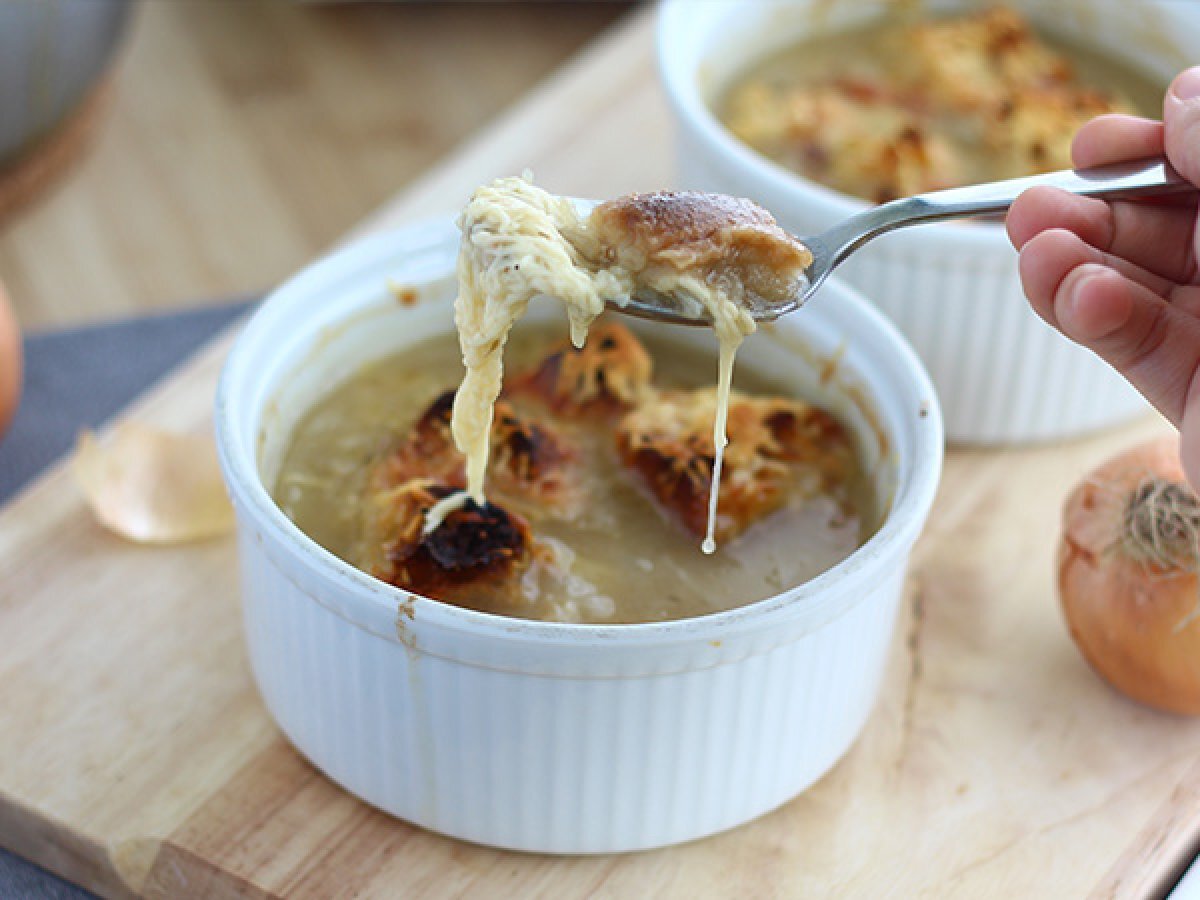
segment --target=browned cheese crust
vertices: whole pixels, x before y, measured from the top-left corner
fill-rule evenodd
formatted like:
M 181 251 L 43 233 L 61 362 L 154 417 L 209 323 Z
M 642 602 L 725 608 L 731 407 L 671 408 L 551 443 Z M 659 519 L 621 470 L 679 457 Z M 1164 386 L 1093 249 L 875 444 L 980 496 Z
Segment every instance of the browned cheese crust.
M 955 21 L 929 23 L 913 28 L 911 57 L 916 82 L 925 86 L 927 103 L 979 117 L 984 124 L 982 143 L 1007 165 L 1009 175 L 1018 175 L 1071 166 L 1070 140 L 1081 125 L 1097 115 L 1124 110 L 1123 100 L 1079 82 L 1071 62 L 1041 40 L 1028 23 L 1015 10 L 1000 7 Z
M 791 491 L 803 485 L 809 494 L 819 490 L 835 492 L 844 485 L 853 468 L 854 454 L 845 430 L 830 414 L 801 402 L 783 398 L 753 398 L 734 394 L 729 410 L 728 437 L 717 521 L 717 539 L 729 540 L 783 504 Z M 697 537 L 705 534 L 714 458 L 712 427 L 713 390 L 667 391 L 625 416 L 617 425 L 616 446 L 623 464 L 636 473 L 661 507 Z
M 531 511 L 540 511 L 566 516 L 574 514 L 582 500 L 579 488 L 577 449 L 549 423 L 535 421 L 517 412 L 511 404 L 502 400 L 496 404 L 491 434 L 492 453 L 489 462 L 488 478 L 498 500 Z M 465 485 L 465 464 L 453 441 L 449 423 L 455 392 L 447 391 L 434 400 L 407 435 L 376 466 L 369 477 L 368 488 L 372 493 L 391 490 L 413 479 L 432 479 L 449 487 L 462 489 Z
M 1069 167 L 1071 138 L 1083 123 L 1101 113 L 1134 111 L 1127 99 L 1083 85 L 1069 59 L 1043 41 L 1023 18 L 1010 8 L 998 7 L 948 19 L 936 19 L 909 26 L 898 26 L 885 45 L 895 61 L 890 70 L 862 71 L 851 61 L 821 81 L 796 85 L 759 77 L 744 83 L 731 94 L 725 117 L 728 127 L 745 142 L 799 172 L 839 190 L 879 202 L 981 180 L 975 167 L 980 159 L 992 160 L 987 179 L 1013 177 Z
M 615 416 L 633 407 L 649 390 L 653 369 L 652 360 L 641 342 L 624 326 L 611 321 L 599 321 L 591 327 L 586 345 L 579 350 L 566 341 L 555 347 L 533 368 L 512 378 L 507 389 L 510 394 L 534 396 L 560 416 L 571 418 L 586 415 Z
M 791 296 L 797 278 L 813 259 L 801 243 L 781 228 L 768 212 L 747 199 L 700 192 L 657 192 L 627 195 L 599 205 L 588 219 L 597 264 L 618 265 L 636 275 L 655 269 L 694 275 L 702 280 L 731 277 L 741 281 L 748 290 L 769 301 L 782 302 Z

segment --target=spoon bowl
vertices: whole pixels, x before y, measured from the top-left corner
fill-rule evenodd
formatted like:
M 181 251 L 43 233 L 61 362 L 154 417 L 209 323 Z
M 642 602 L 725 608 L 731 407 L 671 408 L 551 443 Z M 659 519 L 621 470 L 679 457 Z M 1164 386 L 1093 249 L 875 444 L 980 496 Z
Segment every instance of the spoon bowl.
M 945 220 L 977 217 L 1005 212 L 1025 190 L 1044 185 L 1078 195 L 1106 199 L 1136 199 L 1197 190 L 1195 186 L 1182 178 L 1164 158 L 1159 157 L 1080 170 L 1069 170 L 926 193 L 896 200 L 863 211 L 814 236 L 799 238 L 814 257 L 787 302 L 771 304 L 752 296 L 744 305 L 756 322 L 771 322 L 801 307 L 838 265 L 871 239 L 899 228 Z M 711 325 L 711 320 L 704 308 L 689 297 L 661 293 L 642 287 L 626 300 L 611 304 L 612 308 L 629 315 L 677 325 Z

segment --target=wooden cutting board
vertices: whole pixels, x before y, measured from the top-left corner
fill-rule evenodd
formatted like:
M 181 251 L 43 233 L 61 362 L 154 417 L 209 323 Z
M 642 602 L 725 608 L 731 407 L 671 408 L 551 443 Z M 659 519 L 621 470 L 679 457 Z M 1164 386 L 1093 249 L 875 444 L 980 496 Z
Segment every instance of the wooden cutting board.
M 822 782 L 786 807 L 731 833 L 672 849 L 619 857 L 553 858 L 494 851 L 432 835 L 376 812 L 326 781 L 281 739 L 254 691 L 241 641 L 234 544 L 228 539 L 169 550 L 126 544 L 93 524 L 64 468 L 55 468 L 0 513 L 0 844 L 105 895 L 165 897 L 721 896 L 1002 897 L 1139 897 L 1162 891 L 1193 853 L 1200 826 L 1200 724 L 1152 712 L 1115 695 L 1086 668 L 1066 636 L 1054 596 L 1052 559 L 1062 496 L 1086 467 L 1129 442 L 1166 430 L 1149 420 L 1095 439 L 1025 450 L 952 452 L 929 526 L 915 553 L 907 597 L 880 704 L 855 748 Z M 597 43 L 496 126 L 396 200 L 367 230 L 453 210 L 482 179 L 531 167 L 550 189 L 595 197 L 671 183 L 669 119 L 653 73 L 651 19 L 643 13 Z M 231 338 L 227 334 L 133 406 L 128 416 L 176 429 L 207 429 L 216 375 Z

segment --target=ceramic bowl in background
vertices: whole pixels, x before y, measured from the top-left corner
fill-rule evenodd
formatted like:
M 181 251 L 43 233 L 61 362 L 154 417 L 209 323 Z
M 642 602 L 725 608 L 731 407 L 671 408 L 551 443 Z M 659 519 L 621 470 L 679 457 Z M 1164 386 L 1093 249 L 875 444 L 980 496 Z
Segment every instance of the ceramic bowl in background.
M 451 334 L 457 230 L 447 221 L 363 240 L 308 268 L 274 293 L 245 327 L 223 370 L 216 405 L 216 439 L 238 520 L 246 636 L 253 670 L 267 707 L 295 746 L 331 778 L 370 803 L 425 828 L 479 843 L 530 851 L 588 853 L 633 850 L 685 841 L 745 822 L 789 800 L 828 770 L 858 735 L 875 700 L 891 639 L 908 556 L 932 503 L 941 465 L 942 423 L 931 385 L 915 355 L 885 319 L 851 291 L 833 282 L 828 302 L 746 342 L 738 363 L 765 366 L 799 392 L 840 409 L 889 508 L 878 532 L 848 559 L 808 583 L 742 608 L 686 620 L 636 625 L 576 625 L 503 618 L 449 605 L 391 588 L 343 562 L 303 535 L 268 494 L 294 423 L 327 391 L 366 364 L 430 336 Z M 397 305 L 388 283 L 414 287 L 420 299 L 416 306 Z M 680 341 L 713 342 L 708 330 L 676 329 Z M 835 378 L 822 380 L 839 353 Z M 530 311 L 562 319 L 560 310 Z
M 837 273 L 863 292 L 899 326 L 928 368 L 942 403 L 949 440 L 991 444 L 1066 438 L 1123 422 L 1149 409 L 1140 396 L 1102 360 L 1058 335 L 1029 309 L 1018 280 L 1015 254 L 1000 223 L 943 223 L 902 230 L 876 239 L 840 267 Z M 833 190 L 784 168 L 738 140 L 714 117 L 710 105 L 733 79 L 757 60 L 812 36 L 880 18 L 891 0 L 763 0 L 749 5 L 666 0 L 660 11 L 657 40 L 660 72 L 677 124 L 678 185 L 749 197 L 772 211 L 781 224 L 798 235 L 814 234 L 866 208 L 867 202 Z M 1012 0 L 1011 5 L 1048 29 L 1131 62 L 1166 84 L 1174 73 L 1200 57 L 1200 5 L 1186 3 L 1104 0 Z M 954 0 L 933 0 L 925 5 L 934 13 L 975 9 L 981 4 Z M 835 301 L 819 293 L 812 301 L 814 307 Z
M 131 0 L 19 0 L 0 4 L 0 167 L 48 133 L 61 121 L 75 110 L 106 72 L 132 15 Z

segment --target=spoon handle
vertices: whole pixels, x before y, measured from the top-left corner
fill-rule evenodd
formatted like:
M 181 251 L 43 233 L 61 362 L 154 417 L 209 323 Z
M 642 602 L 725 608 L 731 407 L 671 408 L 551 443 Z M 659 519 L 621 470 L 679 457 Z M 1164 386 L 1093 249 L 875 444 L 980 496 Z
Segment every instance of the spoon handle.
M 1195 186 L 1183 179 L 1164 158 L 1159 157 L 1080 170 L 1069 170 L 926 193 L 896 200 L 866 210 L 817 235 L 804 239 L 817 260 L 809 273 L 809 281 L 805 296 L 811 294 L 846 257 L 873 238 L 899 228 L 942 220 L 967 218 L 1006 211 L 1021 193 L 1034 186 L 1055 187 L 1075 194 L 1100 198 L 1146 197 L 1197 190 Z
M 1102 198 L 1147 197 L 1197 189 L 1180 176 L 1165 159 L 1160 157 L 1079 170 L 1067 170 L 991 183 L 926 193 L 885 204 L 881 209 L 895 214 L 895 227 L 904 224 L 1000 212 L 1007 210 L 1022 192 L 1036 186 L 1055 187 L 1078 195 Z

